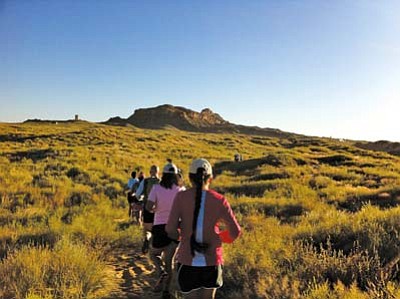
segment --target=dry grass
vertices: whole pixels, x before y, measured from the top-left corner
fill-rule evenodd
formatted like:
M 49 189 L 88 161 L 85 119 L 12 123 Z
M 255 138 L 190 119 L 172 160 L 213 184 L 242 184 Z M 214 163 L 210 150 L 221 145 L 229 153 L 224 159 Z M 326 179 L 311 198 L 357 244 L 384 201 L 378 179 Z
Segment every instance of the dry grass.
M 0 274 L 1 298 L 47 299 L 54 298 L 106 298 L 108 289 L 104 281 L 108 274 L 104 270 L 104 260 L 113 248 L 139 243 L 141 231 L 127 219 L 127 205 L 123 190 L 131 170 L 137 168 L 147 171 L 151 164 L 163 165 L 169 157 L 183 170 L 187 182 L 187 171 L 190 161 L 197 157 L 205 157 L 215 165 L 218 175 L 213 183 L 214 187 L 225 194 L 230 201 L 244 230 L 243 236 L 234 244 L 225 248 L 225 285 L 218 293 L 224 298 L 400 298 L 399 264 L 391 264 L 400 250 L 400 190 L 400 157 L 357 149 L 350 144 L 328 139 L 309 138 L 281 139 L 242 135 L 189 133 L 171 129 L 154 131 L 127 127 L 114 127 L 82 122 L 53 124 L 0 124 Z M 233 156 L 237 151 L 243 154 L 245 161 L 233 164 Z

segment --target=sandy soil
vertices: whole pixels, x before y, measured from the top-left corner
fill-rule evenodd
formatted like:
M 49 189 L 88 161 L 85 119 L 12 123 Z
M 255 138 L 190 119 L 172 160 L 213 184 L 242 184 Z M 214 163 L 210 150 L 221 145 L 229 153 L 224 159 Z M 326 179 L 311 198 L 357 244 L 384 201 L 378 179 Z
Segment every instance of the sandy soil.
M 103 299 L 134 299 L 141 298 L 148 299 L 163 298 L 161 293 L 154 293 L 153 288 L 156 284 L 158 278 L 155 272 L 148 255 L 144 255 L 141 253 L 139 248 L 118 248 L 113 251 L 113 256 L 110 257 L 109 264 L 110 277 L 114 280 L 112 283 L 113 287 L 111 295 Z M 178 297 L 169 297 L 173 299 Z

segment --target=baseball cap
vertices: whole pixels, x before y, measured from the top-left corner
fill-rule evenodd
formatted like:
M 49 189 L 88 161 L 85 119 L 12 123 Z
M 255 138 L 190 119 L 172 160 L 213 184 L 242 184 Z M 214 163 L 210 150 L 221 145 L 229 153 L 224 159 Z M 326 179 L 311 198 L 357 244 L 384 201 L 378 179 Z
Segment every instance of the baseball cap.
M 178 169 L 176 165 L 171 162 L 167 164 L 166 164 L 163 169 L 163 173 L 167 173 L 176 174 L 178 173 Z
M 211 175 L 212 177 L 212 167 L 210 163 L 205 159 L 203 158 L 198 158 L 200 159 L 195 159 L 191 164 L 189 169 L 189 173 L 194 174 L 196 174 L 198 168 L 204 168 L 206 173 L 206 175 Z

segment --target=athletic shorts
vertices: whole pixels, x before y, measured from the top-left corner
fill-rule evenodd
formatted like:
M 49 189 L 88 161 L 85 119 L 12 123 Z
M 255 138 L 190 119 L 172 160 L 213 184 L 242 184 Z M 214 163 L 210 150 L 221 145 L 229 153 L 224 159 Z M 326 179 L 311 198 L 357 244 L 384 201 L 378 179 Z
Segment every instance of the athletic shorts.
M 132 210 L 136 212 L 144 210 L 143 209 L 143 207 L 141 202 L 135 201 L 132 203 L 131 204 Z
M 152 236 L 153 234 L 152 246 L 155 248 L 162 248 L 170 244 L 172 241 L 168 236 L 165 230 L 165 224 L 161 224 L 159 225 L 154 225 L 152 228 Z
M 146 223 L 153 223 L 154 221 L 154 213 L 151 213 L 144 208 L 143 213 L 143 222 Z
M 222 270 L 222 265 L 212 266 L 197 267 L 179 264 L 178 265 L 178 284 L 182 293 L 188 293 L 194 290 L 202 288 L 210 289 L 215 288 L 220 288 L 223 284 Z

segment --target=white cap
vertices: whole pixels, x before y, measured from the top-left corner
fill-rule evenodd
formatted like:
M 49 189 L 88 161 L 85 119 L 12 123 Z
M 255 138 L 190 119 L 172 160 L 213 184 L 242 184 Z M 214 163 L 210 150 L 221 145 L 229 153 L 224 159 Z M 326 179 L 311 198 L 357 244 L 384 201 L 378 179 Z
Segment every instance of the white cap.
M 165 165 L 163 169 L 163 173 L 167 173 L 176 174 L 178 173 L 178 169 L 176 165 L 172 163 L 169 163 Z
M 189 169 L 189 173 L 194 174 L 196 174 L 198 168 L 202 168 L 205 169 L 205 174 L 208 175 L 212 176 L 212 167 L 210 163 L 205 159 L 203 158 L 198 158 L 200 159 L 195 159 L 191 164 Z

